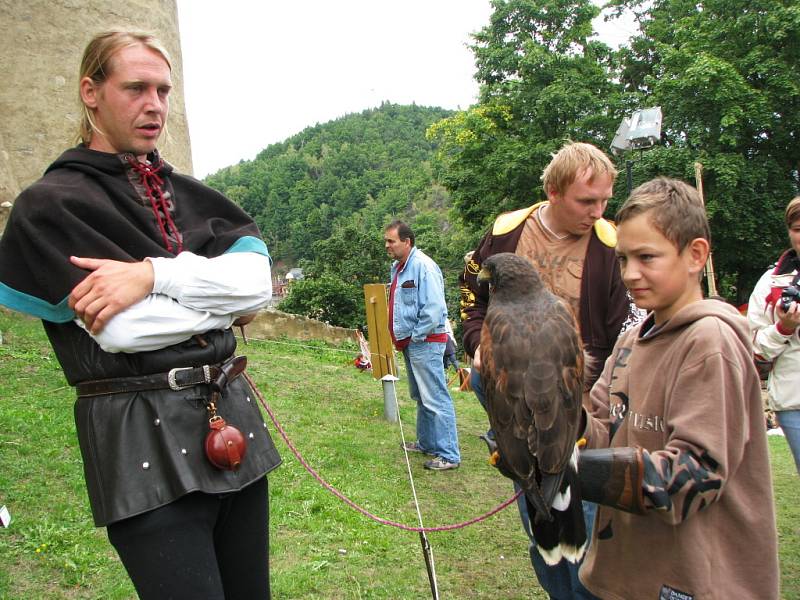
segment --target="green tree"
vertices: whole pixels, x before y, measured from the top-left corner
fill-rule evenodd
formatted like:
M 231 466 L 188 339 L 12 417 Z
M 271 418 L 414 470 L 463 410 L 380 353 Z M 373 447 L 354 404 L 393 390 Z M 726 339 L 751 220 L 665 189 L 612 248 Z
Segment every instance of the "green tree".
M 476 78 L 481 84 L 480 104 L 434 125 L 428 131 L 428 138 L 439 143 L 436 177 L 453 193 L 453 204 L 462 220 L 484 228 L 498 212 L 523 206 L 543 197 L 539 175 L 566 138 L 607 146 L 624 109 L 622 89 L 614 80 L 616 65 L 613 52 L 604 44 L 591 40 L 593 19 L 600 11 L 590 0 L 492 0 L 493 12 L 490 23 L 475 35 Z
M 452 229 L 449 220 L 450 194 L 434 181 L 430 163 L 436 145 L 424 136 L 429 125 L 452 113 L 441 109 L 412 106 L 399 106 L 386 103 L 378 108 L 309 128 L 282 143 L 269 146 L 252 161 L 244 161 L 210 176 L 206 181 L 232 198 L 254 216 L 278 265 L 303 265 L 307 279 L 292 285 L 290 295 L 281 305 L 281 309 L 323 319 L 333 324 L 348 326 L 360 325 L 364 319 L 362 286 L 366 283 L 384 281 L 388 278 L 389 261 L 383 248 L 382 231 L 384 225 L 397 216 L 429 224 L 430 233 L 423 234 L 435 242 L 437 251 L 448 252 L 448 241 L 441 233 Z M 458 248 L 459 260 L 465 250 Z
M 326 272 L 313 278 L 308 278 L 294 282 L 290 285 L 287 297 L 279 304 L 278 308 L 286 312 L 307 316 L 330 324 L 344 327 L 355 328 L 363 325 L 363 297 L 359 304 L 359 295 L 363 296 L 361 288 L 351 283 L 343 281 L 335 275 Z
M 428 138 L 439 143 L 435 170 L 437 178 L 452 192 L 454 206 L 467 227 L 485 228 L 498 212 L 524 206 L 543 196 L 538 179 L 551 154 L 567 137 L 607 147 L 621 117 L 635 108 L 660 105 L 664 115 L 662 145 L 635 158 L 634 180 L 636 184 L 660 174 L 694 181 L 694 162 L 704 164 L 704 187 L 712 231 L 715 261 L 723 292 L 730 300 L 745 301 L 756 279 L 787 243 L 781 210 L 800 187 L 800 145 L 796 144 L 800 123 L 800 5 L 793 0 L 708 0 L 700 3 L 681 0 L 612 0 L 607 4 L 616 11 L 633 10 L 642 31 L 617 53 L 591 39 L 591 20 L 598 10 L 586 0 L 494 0 L 490 24 L 475 35 L 476 78 L 482 85 L 479 104 L 429 127 Z M 622 177 L 608 212 L 612 214 L 625 197 Z
M 306 271 L 311 277 L 327 272 L 336 274 L 341 280 L 360 286 L 367 283 L 384 282 L 388 276 L 389 260 L 383 246 L 382 228 L 375 228 L 367 226 L 364 219 L 360 214 L 347 219 L 343 219 L 337 223 L 329 238 L 315 242 L 313 249 L 314 260 L 309 262 Z
M 347 219 L 343 219 L 334 226 L 330 237 L 314 242 L 312 253 L 314 259 L 303 262 L 305 279 L 291 284 L 287 298 L 277 307 L 281 310 L 325 321 L 333 325 L 353 328 L 365 326 L 365 314 L 363 291 L 363 284 L 387 281 L 389 260 L 383 248 L 381 228 L 366 227 L 363 219 L 359 214 Z
M 713 0 L 695 4 L 679 0 L 657 0 L 644 10 L 638 0 L 614 0 L 615 6 L 638 11 L 642 32 L 623 53 L 621 81 L 642 105 L 661 105 L 664 113 L 663 146 L 644 154 L 636 167 L 637 182 L 662 174 L 694 181 L 694 162 L 699 161 L 705 168 L 704 188 L 713 237 L 715 266 L 725 285 L 722 292 L 732 299 L 745 301 L 757 278 L 787 245 L 781 212 L 790 198 L 797 194 L 800 151 L 796 136 L 800 130 L 800 6 L 794 0 Z

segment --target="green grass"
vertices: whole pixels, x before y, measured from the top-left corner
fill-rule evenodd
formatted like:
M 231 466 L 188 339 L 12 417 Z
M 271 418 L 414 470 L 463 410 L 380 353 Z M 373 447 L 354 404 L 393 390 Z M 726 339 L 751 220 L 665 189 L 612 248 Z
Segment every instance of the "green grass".
M 14 520 L 10 529 L 0 529 L 0 599 L 62 598 L 117 599 L 136 597 L 104 531 L 92 526 L 72 417 L 74 391 L 67 387 L 39 322 L 0 311 L 0 425 L 0 504 L 7 504 Z M 381 385 L 351 365 L 356 352 L 338 352 L 320 345 L 312 347 L 253 341 L 243 351 L 249 356 L 250 374 L 260 386 L 288 434 L 308 460 L 321 474 L 355 501 L 380 517 L 415 525 L 416 517 L 397 426 L 384 421 Z M 342 504 L 306 473 L 270 426 L 285 462 L 269 477 L 271 512 L 270 550 L 273 596 L 282 599 L 367 599 L 430 598 L 428 582 L 417 534 L 376 524 Z M 459 531 L 429 533 L 442 598 L 545 599 L 532 572 L 517 512 L 513 506 L 486 521 Z M 424 471 L 420 455 L 410 457 L 425 525 L 433 526 L 466 520 L 496 506 L 511 495 L 511 485 L 486 464 L 484 446 L 476 437 L 486 426 L 484 413 L 471 394 L 454 393 L 463 459 L 460 470 L 438 473 Z M 800 598 L 800 482 L 783 438 L 770 438 L 779 520 L 783 598 Z M 413 439 L 415 410 L 401 380 L 398 390 L 406 438 Z

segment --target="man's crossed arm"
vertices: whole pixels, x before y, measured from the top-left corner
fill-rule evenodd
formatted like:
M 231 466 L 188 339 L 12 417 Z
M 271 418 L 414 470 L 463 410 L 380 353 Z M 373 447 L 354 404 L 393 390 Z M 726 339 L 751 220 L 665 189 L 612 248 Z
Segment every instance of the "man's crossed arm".
M 174 258 L 157 258 L 131 263 L 102 259 L 71 257 L 71 263 L 92 272 L 72 290 L 68 302 L 76 315 L 76 322 L 90 333 L 103 349 L 110 352 L 135 352 L 159 349 L 212 329 L 223 329 L 247 320 L 249 316 L 267 304 L 271 296 L 271 282 L 269 258 L 261 254 L 249 252 L 232 253 L 209 259 L 185 251 Z

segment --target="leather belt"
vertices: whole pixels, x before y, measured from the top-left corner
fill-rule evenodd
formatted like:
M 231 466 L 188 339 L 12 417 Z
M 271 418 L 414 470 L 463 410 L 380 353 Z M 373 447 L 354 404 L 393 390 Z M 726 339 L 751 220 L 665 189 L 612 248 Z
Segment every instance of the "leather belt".
M 205 365 L 198 367 L 180 367 L 171 369 L 167 372 L 154 374 L 98 380 L 87 381 L 76 384 L 77 397 L 88 397 L 129 392 L 166 389 L 178 391 L 198 385 L 210 385 L 218 390 L 224 388 L 226 384 L 234 379 L 245 370 L 247 361 L 246 356 L 236 356 L 216 365 Z

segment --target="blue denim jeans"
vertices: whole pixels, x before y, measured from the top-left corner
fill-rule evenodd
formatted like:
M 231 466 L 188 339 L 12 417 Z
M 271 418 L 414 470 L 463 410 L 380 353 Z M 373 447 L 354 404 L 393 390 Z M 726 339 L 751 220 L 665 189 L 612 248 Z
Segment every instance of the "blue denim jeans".
M 483 392 L 482 383 L 480 377 L 479 370 L 473 367 L 470 371 L 470 384 L 479 402 L 482 406 L 488 413 L 485 396 Z M 494 433 L 490 426 L 485 435 L 490 439 L 494 440 Z
M 800 474 L 800 410 L 787 410 L 785 411 L 776 411 L 775 414 L 779 424 L 784 433 L 793 456 L 798 474 Z
M 578 578 L 578 573 L 581 563 L 572 563 L 563 559 L 557 565 L 551 566 L 546 564 L 536 548 L 536 543 L 531 530 L 530 521 L 524 496 L 517 499 L 517 504 L 524 531 L 529 539 L 529 553 L 530 559 L 540 585 L 549 595 L 552 600 L 596 600 L 595 596 L 590 593 L 581 583 Z M 597 505 L 593 503 L 583 502 L 584 517 L 586 526 L 587 538 L 591 539 Z M 486 409 L 486 401 L 480 377 L 478 370 L 473 368 L 471 372 L 471 382 L 472 388 L 481 405 Z M 486 434 L 493 439 L 494 434 L 491 428 Z M 515 492 L 519 490 L 519 486 L 514 483 Z
M 409 395 L 417 404 L 417 416 L 416 427 L 418 443 L 425 452 L 432 454 L 452 463 L 461 463 L 456 424 L 456 418 L 452 399 L 447 388 L 443 365 L 444 343 L 434 342 L 412 342 L 402 351 L 408 374 Z

